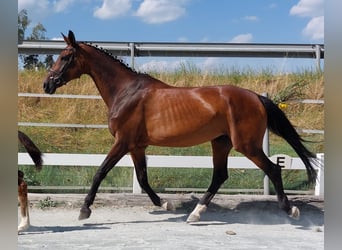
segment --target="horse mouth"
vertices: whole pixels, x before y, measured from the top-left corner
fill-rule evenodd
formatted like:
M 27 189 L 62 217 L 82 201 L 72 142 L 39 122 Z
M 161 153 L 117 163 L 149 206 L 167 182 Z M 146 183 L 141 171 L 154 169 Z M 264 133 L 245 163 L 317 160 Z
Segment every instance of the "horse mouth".
M 55 84 L 49 81 L 45 82 L 44 82 L 43 86 L 45 93 L 50 94 L 54 94 L 56 91 L 56 86 L 54 85 Z

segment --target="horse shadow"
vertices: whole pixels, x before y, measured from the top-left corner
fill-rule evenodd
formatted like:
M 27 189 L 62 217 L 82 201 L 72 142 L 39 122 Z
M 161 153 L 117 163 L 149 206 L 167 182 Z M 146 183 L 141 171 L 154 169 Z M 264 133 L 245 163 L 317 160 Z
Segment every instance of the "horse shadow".
M 324 226 L 324 210 L 318 206 L 311 204 L 311 201 L 296 199 L 292 200 L 292 204 L 300 210 L 301 214 L 299 219 L 290 218 L 284 211 L 279 208 L 277 201 L 270 200 L 264 199 L 266 200 L 248 201 L 243 201 L 235 206 L 231 206 L 221 205 L 214 202 L 210 203 L 206 212 L 201 215 L 200 222 L 190 223 L 190 225 L 197 226 L 228 224 L 246 224 L 267 225 L 290 224 L 297 226 L 300 229 L 307 230 L 314 226 Z M 184 215 L 180 217 L 167 219 L 170 221 L 177 221 L 182 220 L 185 222 L 188 216 L 199 201 L 199 198 L 192 197 L 192 199 L 188 201 L 184 201 L 179 204 L 174 212 L 180 214 Z M 163 211 L 159 210 L 150 212 L 151 214 L 170 213 L 169 211 Z
M 26 231 L 18 233 L 20 234 L 18 235 L 38 234 L 56 233 L 60 233 L 76 231 L 98 230 L 110 229 L 112 228 L 108 227 L 98 224 L 84 224 L 86 225 L 76 226 L 33 226 L 31 225 Z

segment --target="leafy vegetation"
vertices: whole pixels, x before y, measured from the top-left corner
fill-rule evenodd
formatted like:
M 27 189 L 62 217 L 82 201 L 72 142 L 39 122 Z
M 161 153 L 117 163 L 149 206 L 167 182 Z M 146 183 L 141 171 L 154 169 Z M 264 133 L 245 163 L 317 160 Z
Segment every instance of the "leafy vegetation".
M 44 200 L 40 200 L 38 206 L 39 208 L 43 209 L 55 207 L 57 206 L 57 203 L 51 199 L 52 198 L 48 196 L 48 198 L 47 196 Z

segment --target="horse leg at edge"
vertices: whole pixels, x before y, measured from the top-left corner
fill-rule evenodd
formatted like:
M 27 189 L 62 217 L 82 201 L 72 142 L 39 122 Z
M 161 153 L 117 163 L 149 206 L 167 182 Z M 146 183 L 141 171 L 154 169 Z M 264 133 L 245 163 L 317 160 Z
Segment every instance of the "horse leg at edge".
M 116 142 L 97 171 L 93 179 L 93 181 L 90 189 L 84 201 L 84 203 L 80 211 L 79 218 L 77 219 L 81 220 L 89 218 L 91 213 L 91 209 L 89 207 L 93 204 L 95 197 L 95 196 L 102 181 L 106 176 L 108 173 L 115 165 L 128 151 L 121 143 L 117 142 Z
M 138 181 L 142 189 L 147 193 L 154 205 L 162 207 L 166 210 L 174 210 L 174 208 L 170 202 L 162 199 L 155 193 L 151 187 L 148 182 L 147 169 L 145 150 L 145 148 L 141 148 L 130 151 L 131 157 L 134 163 L 136 173 Z
M 187 219 L 187 223 L 196 222 L 200 220 L 201 213 L 205 212 L 208 205 L 217 192 L 220 187 L 228 177 L 227 158 L 230 151 L 232 147 L 230 140 L 227 136 L 221 136 L 211 141 L 212 148 L 213 154 L 213 166 L 214 164 L 213 172 L 212 181 L 206 193 L 202 197 L 196 206 Z
M 18 171 L 18 199 L 20 206 L 20 211 L 21 219 L 20 223 L 18 227 L 18 233 L 24 231 L 29 228 L 30 224 L 29 215 L 28 194 L 27 184 L 23 179 L 24 174 L 20 171 Z
M 246 156 L 251 160 L 260 168 L 261 168 L 270 179 L 274 186 L 276 192 L 279 205 L 280 208 L 286 212 L 289 216 L 290 217 L 295 219 L 299 219 L 300 214 L 300 210 L 295 206 L 291 206 L 289 201 L 284 191 L 282 179 L 281 174 L 281 167 L 275 164 L 271 161 L 269 159 L 264 153 L 261 149 L 260 151 L 256 156 L 250 157 Z

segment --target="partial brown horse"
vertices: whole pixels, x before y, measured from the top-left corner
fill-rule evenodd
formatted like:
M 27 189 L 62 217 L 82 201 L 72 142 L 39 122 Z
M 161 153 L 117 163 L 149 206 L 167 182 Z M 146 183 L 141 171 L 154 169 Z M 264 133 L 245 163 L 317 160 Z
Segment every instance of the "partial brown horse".
M 18 227 L 18 233 L 23 231 L 29 228 L 30 224 L 29 214 L 28 193 L 27 184 L 24 179 L 24 174 L 22 171 L 18 170 L 18 200 L 20 205 L 21 219 L 20 223 Z M 42 166 L 42 156 L 41 152 L 38 148 L 33 142 L 27 135 L 20 131 L 18 131 L 18 138 L 20 142 L 25 148 L 32 159 L 34 163 L 38 170 L 40 170 Z
M 149 185 L 147 175 L 145 150 L 149 145 L 179 147 L 193 146 L 207 141 L 211 141 L 213 155 L 213 174 L 210 186 L 188 218 L 188 222 L 199 221 L 201 213 L 205 210 L 223 182 L 228 178 L 227 161 L 228 154 L 232 148 L 242 153 L 266 173 L 273 183 L 277 194 L 280 207 L 292 217 L 299 217 L 299 210 L 290 204 L 287 197 L 284 193 L 280 167 L 270 161 L 263 151 L 262 144 L 265 131 L 267 127 L 289 143 L 305 164 L 310 182 L 315 181 L 316 175 L 314 167 L 315 155 L 305 148 L 300 137 L 283 112 L 269 99 L 248 90 L 233 86 L 219 86 L 184 88 L 170 86 L 165 83 L 146 74 L 138 73 L 104 51 L 86 43 L 76 41 L 73 32 L 69 31 L 68 38 L 62 34 L 67 45 L 60 55 L 48 74 L 43 86 L 46 93 L 52 94 L 60 87 L 83 74 L 87 74 L 92 78 L 108 109 L 108 122 L 109 130 L 115 138 L 115 142 L 107 156 L 95 175 L 89 192 L 80 211 L 79 219 L 87 219 L 91 213 L 90 207 L 93 203 L 100 184 L 107 174 L 125 154 L 130 153 L 133 160 L 139 183 L 149 196 L 155 205 L 171 209 L 172 205 L 158 196 Z

